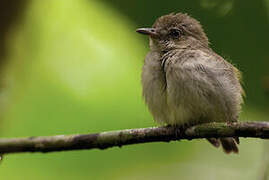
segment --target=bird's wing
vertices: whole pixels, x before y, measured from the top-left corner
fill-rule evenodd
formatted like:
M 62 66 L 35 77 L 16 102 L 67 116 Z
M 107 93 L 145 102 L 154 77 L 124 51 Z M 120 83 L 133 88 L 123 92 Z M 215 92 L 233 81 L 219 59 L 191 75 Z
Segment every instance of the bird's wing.
M 245 95 L 243 89 L 241 86 L 241 74 L 239 70 L 231 64 L 226 61 L 221 57 L 215 54 L 209 55 L 201 53 L 190 54 L 186 53 L 183 57 L 177 56 L 176 54 L 167 58 L 167 60 L 162 63 L 165 73 L 166 71 L 166 76 L 172 76 L 174 80 L 179 80 L 177 81 L 186 80 L 190 80 L 201 83 L 209 87 L 204 87 L 206 91 L 206 89 L 225 90 L 230 90 L 234 92 L 235 90 L 239 91 L 241 95 Z
M 223 59 L 219 59 L 222 57 L 212 55 L 202 54 L 193 54 L 193 53 L 189 55 L 185 53 L 184 57 L 176 56 L 175 55 L 167 59 L 164 66 L 164 71 L 166 72 L 167 86 L 167 90 L 175 94 L 170 97 L 175 97 L 176 93 L 171 91 L 180 92 L 181 96 L 180 98 L 184 98 L 187 96 L 192 96 L 188 98 L 197 102 L 198 103 L 207 102 L 213 106 L 217 106 L 224 111 L 228 112 L 232 111 L 239 112 L 240 110 L 240 104 L 243 102 L 242 97 L 243 90 L 240 84 L 239 75 L 239 71 L 234 67 Z M 187 101 L 191 103 L 188 99 Z

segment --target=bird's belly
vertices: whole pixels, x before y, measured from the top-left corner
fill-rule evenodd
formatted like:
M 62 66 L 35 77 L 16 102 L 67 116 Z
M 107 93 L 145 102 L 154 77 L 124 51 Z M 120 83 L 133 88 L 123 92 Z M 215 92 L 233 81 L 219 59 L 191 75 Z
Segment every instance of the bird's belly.
M 187 104 L 191 104 L 191 102 L 189 102 L 185 99 L 174 99 L 176 98 L 169 99 L 170 96 L 174 96 L 165 88 L 165 89 L 159 87 L 163 87 L 163 83 L 157 80 L 153 80 L 149 83 L 151 84 L 150 88 L 147 88 L 143 86 L 143 94 L 147 105 L 148 105 L 149 109 L 153 116 L 155 121 L 162 124 L 177 125 L 189 124 L 188 120 L 192 119 L 192 112 L 190 108 Z
M 194 72 L 178 68 L 176 72 L 171 67 L 170 71 L 164 71 L 160 61 L 155 61 L 147 61 L 143 67 L 142 76 L 143 95 L 150 111 L 157 122 L 173 125 L 185 125 L 183 124 L 193 125 L 205 122 L 216 121 L 226 121 L 231 119 L 230 111 L 226 111 L 226 99 L 231 99 L 231 93 L 227 95 L 215 90 L 212 86 L 211 82 L 206 80 L 204 76 L 197 78 L 194 70 Z M 222 87 L 220 90 L 224 91 L 226 87 Z
M 217 93 L 214 90 L 210 91 L 212 93 L 207 92 L 206 87 L 204 87 L 204 84 L 198 81 L 194 81 L 190 78 L 186 77 L 182 78 L 177 77 L 177 81 L 175 82 L 173 77 L 167 75 L 167 85 L 166 92 L 167 96 L 166 97 L 167 107 L 170 111 L 169 117 L 167 121 L 168 124 L 177 125 L 193 125 L 201 123 L 209 122 L 214 120 L 217 121 L 223 121 L 225 115 L 222 110 L 224 108 L 217 103 L 219 98 L 225 98 L 220 96 L 213 96 Z M 210 96 L 207 95 L 210 94 Z
M 175 106 L 170 104 L 167 105 L 170 106 L 170 111 L 169 118 L 166 119 L 166 123 L 172 125 L 183 125 L 190 124 L 190 120 L 192 119 L 192 115 L 190 109 L 182 104 L 182 105 Z
M 144 65 L 142 73 L 142 82 L 143 94 L 146 104 L 147 104 L 150 111 L 153 116 L 155 121 L 162 124 L 167 124 L 170 118 L 169 116 L 170 112 L 169 108 L 167 107 L 167 103 L 166 84 L 165 75 L 159 63 L 152 62 L 149 64 Z
M 142 79 L 143 95 L 145 99 L 146 104 L 147 104 L 149 109 L 153 116 L 155 121 L 162 124 L 177 125 L 187 124 L 189 119 L 191 118 L 191 112 L 187 106 L 185 106 L 186 100 L 184 100 L 184 96 L 181 100 L 174 94 L 168 89 L 166 80 L 164 74 L 162 70 L 159 71 L 155 69 L 152 71 L 147 67 L 143 69 Z M 181 94 L 179 91 L 175 94 Z

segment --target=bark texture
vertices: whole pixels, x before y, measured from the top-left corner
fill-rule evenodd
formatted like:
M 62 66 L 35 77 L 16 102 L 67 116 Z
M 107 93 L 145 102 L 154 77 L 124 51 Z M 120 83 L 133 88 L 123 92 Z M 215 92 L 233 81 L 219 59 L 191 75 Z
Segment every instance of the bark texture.
M 189 140 L 202 138 L 235 137 L 269 138 L 269 123 L 265 122 L 238 122 L 236 123 L 211 123 L 198 125 L 185 129 L 173 127 L 155 127 L 123 130 L 104 132 L 92 134 L 63 135 L 51 136 L 30 137 L 26 138 L 4 138 L 0 139 L 0 154 L 31 152 L 49 152 L 73 150 L 92 149 L 104 149 L 117 146 L 120 147 L 125 145 L 154 142 L 166 142 L 185 139 Z

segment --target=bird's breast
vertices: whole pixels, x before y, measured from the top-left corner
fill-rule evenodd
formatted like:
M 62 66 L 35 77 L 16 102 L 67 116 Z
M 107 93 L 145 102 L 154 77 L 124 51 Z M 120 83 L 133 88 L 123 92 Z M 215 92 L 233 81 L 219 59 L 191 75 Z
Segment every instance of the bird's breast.
M 155 52 L 149 52 L 145 59 L 145 61 L 142 72 L 142 80 L 143 94 L 145 101 L 154 117 L 155 121 L 161 122 L 165 119 L 167 119 L 168 111 L 166 99 L 167 94 L 166 93 L 166 76 L 164 71 L 163 70 L 162 65 L 161 56 L 159 53 Z

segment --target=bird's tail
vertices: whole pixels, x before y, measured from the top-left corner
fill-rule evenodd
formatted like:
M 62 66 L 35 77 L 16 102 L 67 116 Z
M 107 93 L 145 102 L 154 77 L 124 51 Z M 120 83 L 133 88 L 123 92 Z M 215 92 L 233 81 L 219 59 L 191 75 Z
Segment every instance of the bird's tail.
M 232 152 L 234 153 L 238 153 L 239 151 L 237 145 L 238 143 L 239 145 L 239 138 L 237 137 L 233 138 L 229 137 L 225 138 L 219 138 L 221 139 L 213 138 L 209 138 L 207 139 L 213 146 L 218 147 L 220 146 L 220 143 L 222 145 L 224 152 L 228 154 Z

